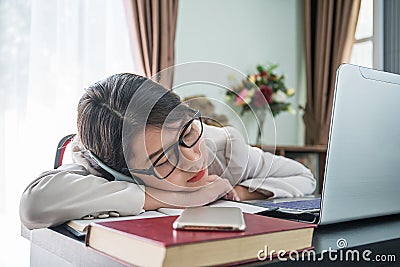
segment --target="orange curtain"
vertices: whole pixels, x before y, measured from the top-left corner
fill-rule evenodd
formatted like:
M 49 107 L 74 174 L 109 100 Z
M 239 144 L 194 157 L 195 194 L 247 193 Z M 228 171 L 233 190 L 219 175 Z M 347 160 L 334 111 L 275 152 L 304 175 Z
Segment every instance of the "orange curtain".
M 130 40 L 135 64 L 139 69 L 140 74 L 149 77 L 153 77 L 161 71 L 169 67 L 174 65 L 174 47 L 176 28 L 178 5 L 178 0 L 125 0 L 125 7 L 130 35 Z M 168 71 L 163 71 L 161 75 L 155 78 L 159 82 L 168 88 L 171 88 L 173 80 L 173 72 L 171 69 Z
M 306 53 L 307 97 L 307 101 L 304 116 L 303 116 L 306 128 L 306 144 L 313 145 L 326 145 L 328 141 L 329 130 L 334 88 L 336 70 L 341 63 L 349 62 L 351 54 L 361 1 L 362 0 L 304 0 L 305 37 Z

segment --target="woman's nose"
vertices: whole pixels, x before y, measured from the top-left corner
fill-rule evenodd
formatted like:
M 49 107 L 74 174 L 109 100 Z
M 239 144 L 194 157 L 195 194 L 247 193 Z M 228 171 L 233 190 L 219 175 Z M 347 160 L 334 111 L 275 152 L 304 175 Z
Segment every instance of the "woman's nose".
M 192 167 L 200 160 L 202 155 L 200 147 L 200 142 L 201 144 L 202 140 L 199 140 L 193 147 L 189 148 L 181 146 L 180 147 L 180 157 L 181 157 L 179 161 L 182 163 L 181 167 L 187 166 L 188 167 Z
M 180 149 L 181 156 L 187 161 L 192 161 L 192 162 L 197 160 L 201 157 L 201 153 L 199 145 L 199 141 L 196 145 L 190 148 L 185 147 L 181 146 Z

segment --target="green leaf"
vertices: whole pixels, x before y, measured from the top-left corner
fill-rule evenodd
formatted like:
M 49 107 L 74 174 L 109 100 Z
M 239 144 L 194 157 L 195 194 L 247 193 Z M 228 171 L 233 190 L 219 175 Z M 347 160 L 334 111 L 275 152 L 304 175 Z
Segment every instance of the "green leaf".
M 274 70 L 280 65 L 277 64 L 273 64 L 269 66 L 267 70 L 268 73 L 270 73 Z

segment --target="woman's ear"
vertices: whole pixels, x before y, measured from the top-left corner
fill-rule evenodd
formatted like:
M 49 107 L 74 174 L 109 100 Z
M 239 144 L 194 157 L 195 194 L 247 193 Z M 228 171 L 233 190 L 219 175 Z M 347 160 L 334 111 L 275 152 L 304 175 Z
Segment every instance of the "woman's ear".
M 134 183 L 144 185 L 143 181 L 135 176 L 128 176 L 117 171 L 113 169 L 105 164 L 92 153 L 93 152 L 88 151 L 93 160 L 102 168 L 109 173 L 115 178 L 115 181 L 122 181 Z

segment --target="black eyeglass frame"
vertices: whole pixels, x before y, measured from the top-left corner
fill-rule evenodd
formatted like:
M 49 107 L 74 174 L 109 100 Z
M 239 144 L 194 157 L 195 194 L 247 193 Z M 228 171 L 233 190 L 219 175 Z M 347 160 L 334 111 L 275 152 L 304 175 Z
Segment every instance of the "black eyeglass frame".
M 196 145 L 198 141 L 199 141 L 203 134 L 204 129 L 200 111 L 192 109 L 189 109 L 195 113 L 194 117 L 186 123 L 182 129 L 182 131 L 179 136 L 178 141 L 169 147 L 161 153 L 159 157 L 155 160 L 151 167 L 147 169 L 139 169 L 125 168 L 132 174 L 139 174 L 152 175 L 156 177 L 157 179 L 162 180 L 166 179 L 176 168 L 179 162 L 179 145 L 187 148 L 191 148 Z M 175 164 L 171 170 L 165 177 L 160 177 L 155 170 L 157 164 L 172 148 L 177 158 L 176 166 Z M 188 127 L 192 124 L 195 119 L 199 119 L 201 125 L 201 129 L 200 133 L 198 137 L 192 145 L 188 145 L 184 142 L 183 138 L 186 131 Z

